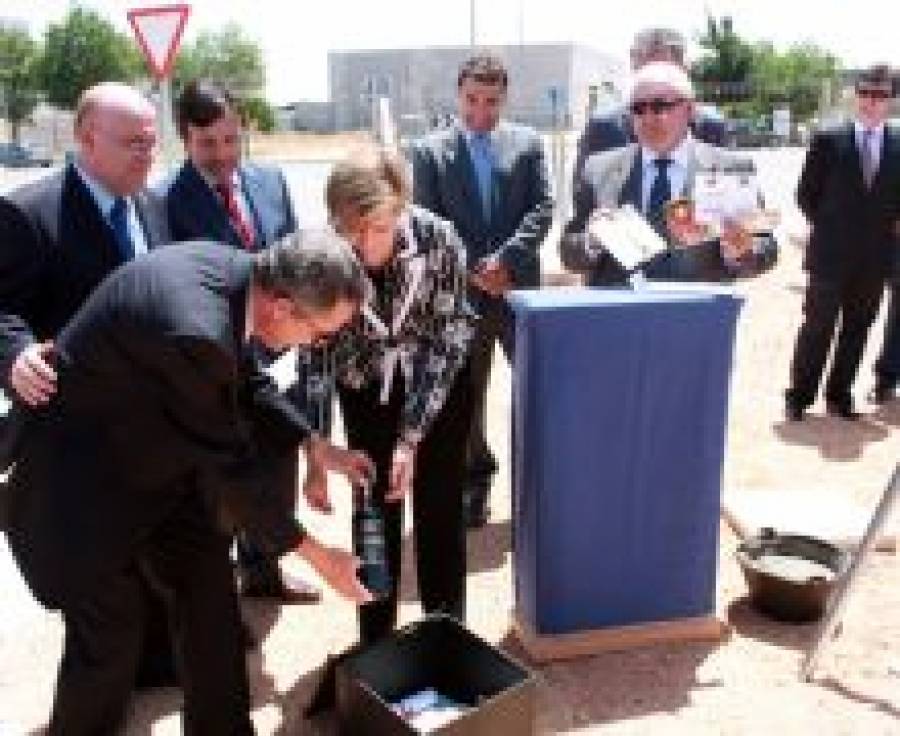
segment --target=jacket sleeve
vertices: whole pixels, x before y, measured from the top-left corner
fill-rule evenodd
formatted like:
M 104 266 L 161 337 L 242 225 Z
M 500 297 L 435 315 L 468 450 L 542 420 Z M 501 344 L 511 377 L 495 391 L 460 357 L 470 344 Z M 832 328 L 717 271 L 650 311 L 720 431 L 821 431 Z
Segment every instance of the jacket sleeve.
M 539 261 L 539 249 L 552 224 L 553 210 L 549 172 L 541 139 L 537 134 L 533 134 L 529 146 L 523 154 L 526 175 L 528 179 L 528 198 L 526 210 L 514 234 L 497 251 L 496 256 L 511 273 L 516 284 L 528 284 L 529 274 L 534 271 L 533 265 Z
M 12 364 L 20 352 L 35 340 L 29 323 L 40 306 L 46 251 L 36 228 L 21 209 L 7 200 L 0 198 L 0 385 L 9 390 L 9 381 Z
M 293 233 L 298 230 L 298 226 L 290 190 L 283 172 L 279 170 L 278 175 L 281 188 L 284 205 L 285 218 L 284 225 L 284 235 Z
M 829 159 L 830 155 L 829 135 L 823 131 L 819 131 L 813 137 L 800 176 L 797 192 L 797 204 L 809 222 L 813 221 L 816 216 L 820 200 L 827 180 L 827 176 L 830 165 Z
M 168 420 L 196 463 L 198 481 L 214 498 L 218 509 L 238 526 L 247 530 L 276 557 L 295 548 L 303 538 L 304 529 L 278 498 L 277 487 L 264 481 L 271 473 L 272 458 L 296 452 L 309 433 L 306 422 L 284 397 L 280 396 L 272 379 L 260 371 L 255 361 L 246 360 L 236 361 L 214 342 L 180 336 L 159 364 L 163 373 L 163 389 L 160 394 Z
M 446 216 L 441 210 L 439 201 L 436 163 L 432 152 L 425 141 L 418 141 L 413 145 L 411 152 L 413 183 L 413 202 L 423 208 L 441 216 Z
M 587 224 L 590 216 L 596 206 L 596 199 L 590 178 L 583 165 L 580 175 L 573 188 L 573 215 L 564 228 L 559 244 L 560 258 L 564 266 L 571 271 L 579 273 L 587 273 L 595 266 L 598 256 L 596 252 L 589 247 Z
M 467 301 L 465 252 L 462 244 L 449 222 L 435 228 L 432 236 L 442 241 L 429 254 L 429 267 L 435 271 L 435 287 L 430 297 L 429 308 L 433 316 L 434 332 L 414 357 L 412 385 L 405 402 L 401 422 L 401 437 L 414 442 L 421 440 L 438 414 L 443 408 L 449 392 L 468 355 L 476 318 Z

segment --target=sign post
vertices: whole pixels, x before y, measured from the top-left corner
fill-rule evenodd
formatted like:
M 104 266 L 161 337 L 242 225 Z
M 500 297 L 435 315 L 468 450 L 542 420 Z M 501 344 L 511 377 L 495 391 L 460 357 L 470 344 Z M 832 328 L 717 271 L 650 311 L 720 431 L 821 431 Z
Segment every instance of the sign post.
M 174 4 L 170 5 L 130 9 L 127 13 L 127 17 L 152 74 L 156 80 L 159 92 L 158 116 L 160 125 L 162 157 L 164 165 L 169 166 L 175 161 L 177 146 L 172 105 L 171 73 L 187 20 L 190 13 L 190 6 L 186 4 Z

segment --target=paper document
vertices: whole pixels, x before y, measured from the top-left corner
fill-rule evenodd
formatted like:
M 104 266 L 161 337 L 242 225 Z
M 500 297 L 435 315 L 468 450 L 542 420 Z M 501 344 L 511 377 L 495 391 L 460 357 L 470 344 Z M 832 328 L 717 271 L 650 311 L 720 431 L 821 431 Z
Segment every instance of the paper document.
M 633 206 L 626 205 L 617 209 L 598 209 L 591 217 L 588 224 L 589 247 L 600 247 L 609 252 L 626 271 L 632 271 L 659 254 L 668 250 L 666 242 Z

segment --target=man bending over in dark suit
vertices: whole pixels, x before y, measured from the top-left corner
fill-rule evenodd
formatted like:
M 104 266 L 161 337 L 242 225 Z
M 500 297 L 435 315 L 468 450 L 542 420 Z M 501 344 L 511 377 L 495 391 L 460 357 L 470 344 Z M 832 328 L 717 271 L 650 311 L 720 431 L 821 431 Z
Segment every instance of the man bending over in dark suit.
M 802 420 L 807 408 L 814 402 L 835 331 L 840 324 L 830 372 L 825 387 L 826 411 L 850 421 L 858 418 L 851 392 L 870 328 L 877 315 L 886 281 L 895 265 L 900 234 L 900 132 L 886 124 L 892 93 L 892 79 L 889 67 L 878 64 L 861 75 L 855 86 L 856 119 L 817 132 L 811 143 L 798 184 L 797 201 L 812 227 L 804 262 L 809 278 L 803 309 L 803 320 L 797 336 L 791 367 L 791 384 L 785 395 L 785 416 L 792 421 Z
M 220 528 L 228 520 L 253 531 L 273 556 L 296 551 L 341 595 L 360 604 L 371 598 L 356 578 L 357 559 L 341 549 L 324 546 L 308 535 L 258 478 L 270 472 L 272 455 L 295 456 L 301 444 L 312 464 L 342 473 L 356 484 L 371 474 L 371 463 L 365 456 L 334 447 L 310 432 L 304 418 L 280 395 L 247 350 L 255 340 L 274 350 L 324 340 L 358 313 L 369 283 L 347 244 L 333 234 L 304 237 L 291 236 L 270 249 L 253 255 L 200 242 L 164 248 L 128 264 L 105 281 L 60 334 L 53 349 L 58 390 L 51 401 L 31 413 L 10 479 L 10 547 L 33 594 L 47 607 L 60 609 L 67 626 L 49 733 L 70 736 L 114 733 L 121 727 L 138 653 L 141 625 L 141 582 L 146 576 L 170 597 L 184 700 L 185 734 L 242 736 L 253 732 L 236 594 L 227 553 L 230 537 Z
M 188 157 L 165 188 L 165 200 L 172 237 L 178 241 L 202 239 L 253 252 L 266 248 L 298 228 L 285 177 L 279 169 L 241 161 L 242 124 L 236 101 L 228 90 L 211 81 L 200 79 L 188 83 L 177 99 L 175 114 L 178 131 Z M 274 598 L 285 603 L 306 603 L 320 600 L 320 590 L 297 577 L 285 581 L 274 559 L 267 558 L 259 545 L 242 530 L 237 537 L 237 555 L 242 593 L 249 597 Z M 321 399 L 323 411 L 309 405 L 306 394 L 307 376 L 303 374 L 298 376 L 288 393 L 314 428 L 326 434 L 329 426 L 322 420 L 331 402 Z M 289 463 L 270 479 L 279 486 L 278 492 L 288 510 L 293 510 L 297 501 L 297 465 Z M 304 358 L 323 359 L 321 350 L 302 351 Z M 267 364 L 272 356 L 260 355 L 262 361 Z M 300 359 L 297 370 L 303 371 L 304 363 Z
M 156 144 L 155 109 L 136 89 L 117 83 L 104 83 L 84 91 L 77 105 L 73 129 L 77 152 L 74 162 L 58 172 L 28 184 L 0 198 L 0 381 L 14 402 L 3 442 L 8 448 L 15 445 L 23 407 L 44 405 L 56 391 L 56 375 L 47 358 L 57 334 L 99 283 L 118 266 L 169 241 L 162 202 L 145 185 Z M 146 586 L 146 642 L 137 677 L 138 686 L 171 685 L 175 676 L 163 602 Z
M 415 203 L 451 222 L 465 245 L 471 284 L 469 298 L 480 317 L 472 347 L 472 428 L 468 443 L 468 484 L 465 510 L 470 528 L 485 524 L 487 494 L 497 465 L 485 438 L 485 402 L 494 348 L 498 339 L 508 358 L 511 354 L 512 318 L 503 296 L 509 289 L 539 286 L 539 249 L 551 226 L 553 205 L 542 142 L 534 130 L 499 120 L 507 96 L 508 74 L 501 61 L 492 55 L 474 56 L 462 64 L 458 76 L 459 121 L 454 127 L 431 134 L 417 143 L 412 152 Z
M 628 101 L 638 143 L 592 155 L 585 163 L 574 192 L 574 214 L 564 231 L 560 244 L 562 262 L 568 269 L 586 274 L 589 285 L 623 285 L 628 276 L 601 243 L 596 243 L 587 231 L 588 221 L 596 209 L 632 205 L 666 239 L 669 249 L 646 263 L 641 270 L 651 280 L 721 281 L 755 275 L 775 264 L 778 246 L 769 231 L 749 232 L 741 225 L 725 222 L 721 237 L 703 239 L 694 222 L 688 222 L 684 231 L 672 232 L 666 213 L 667 204 L 674 198 L 692 197 L 701 171 L 708 169 L 724 169 L 734 158 L 725 151 L 696 140 L 690 134 L 689 124 L 693 114 L 693 91 L 687 73 L 677 65 L 653 61 L 635 73 Z

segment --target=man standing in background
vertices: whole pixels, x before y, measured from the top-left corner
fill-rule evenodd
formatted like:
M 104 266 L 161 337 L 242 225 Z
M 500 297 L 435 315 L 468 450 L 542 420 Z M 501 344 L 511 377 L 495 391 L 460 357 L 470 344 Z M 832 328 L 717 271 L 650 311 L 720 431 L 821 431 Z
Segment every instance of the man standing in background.
M 551 226 L 553 203 L 542 141 L 534 130 L 499 120 L 507 98 L 508 74 L 501 60 L 489 55 L 475 55 L 462 64 L 457 79 L 459 122 L 452 128 L 435 132 L 415 144 L 412 153 L 415 203 L 452 222 L 465 245 L 470 275 L 470 299 L 480 318 L 472 349 L 473 422 L 468 444 L 468 482 L 464 510 L 469 528 L 483 526 L 487 516 L 487 496 L 497 464 L 485 437 L 485 402 L 495 344 L 499 340 L 508 359 L 511 355 L 512 317 L 503 297 L 510 288 L 538 287 L 540 276 L 539 249 Z
M 811 141 L 797 191 L 798 205 L 812 226 L 804 264 L 809 276 L 801 323 L 791 365 L 791 382 L 785 396 L 785 415 L 790 421 L 801 421 L 807 408 L 814 402 L 835 331 L 840 323 L 831 368 L 825 387 L 827 412 L 851 421 L 858 418 L 851 392 L 870 328 L 877 315 L 886 281 L 895 265 L 900 214 L 900 133 L 886 124 L 893 88 L 892 76 L 888 65 L 876 65 L 863 72 L 855 84 L 855 119 L 817 132 Z
M 227 89 L 210 80 L 199 79 L 189 82 L 179 96 L 175 112 L 177 129 L 183 142 L 187 158 L 166 188 L 166 204 L 172 237 L 176 240 L 204 239 L 251 252 L 267 248 L 279 239 L 296 231 L 297 225 L 288 187 L 281 170 L 241 161 L 242 123 L 236 100 Z M 274 560 L 266 557 L 260 546 L 242 530 L 238 535 L 237 552 L 242 594 L 249 597 L 274 598 L 284 603 L 312 603 L 321 599 L 319 589 L 297 577 L 285 581 Z M 271 480 L 280 486 L 279 494 L 287 509 L 293 509 L 297 500 L 297 466 L 293 464 L 281 467 Z M 322 431 L 328 428 L 317 426 L 318 413 L 306 405 L 305 376 L 300 375 L 290 394 L 315 428 Z M 272 357 L 259 355 L 264 364 Z M 312 355 L 319 357 L 322 351 L 308 351 Z
M 637 140 L 629 111 L 624 106 L 593 114 L 589 119 L 578 141 L 573 177 L 574 182 L 579 179 L 585 160 L 592 154 L 624 146 Z M 675 64 L 687 70 L 685 42 L 683 35 L 673 29 L 663 28 L 646 28 L 635 35 L 630 52 L 631 69 L 634 73 L 649 62 L 665 62 Z M 725 145 L 725 120 L 711 105 L 695 105 L 690 127 L 693 137 L 711 145 L 721 147 Z

